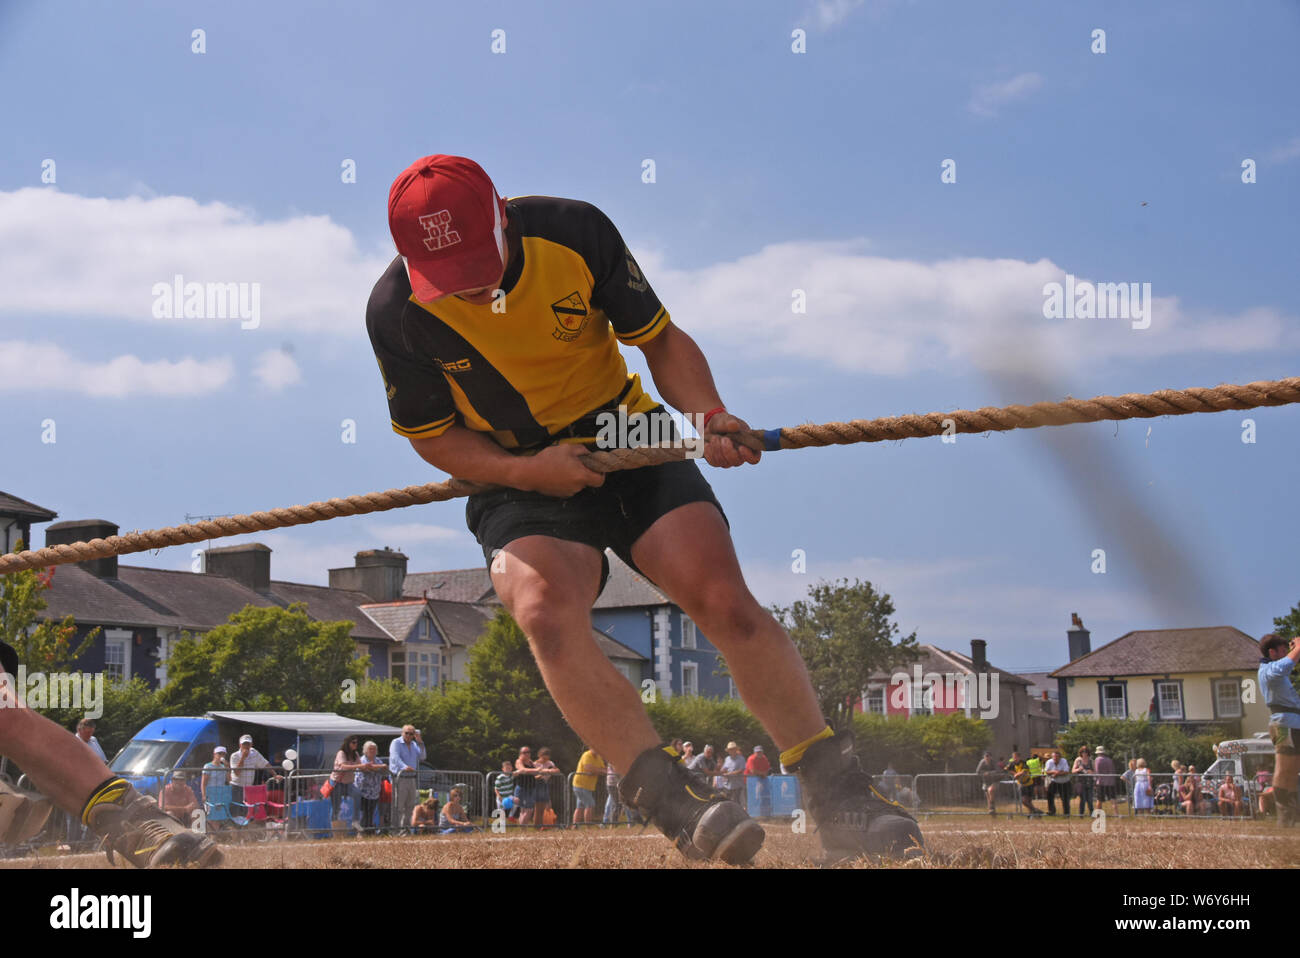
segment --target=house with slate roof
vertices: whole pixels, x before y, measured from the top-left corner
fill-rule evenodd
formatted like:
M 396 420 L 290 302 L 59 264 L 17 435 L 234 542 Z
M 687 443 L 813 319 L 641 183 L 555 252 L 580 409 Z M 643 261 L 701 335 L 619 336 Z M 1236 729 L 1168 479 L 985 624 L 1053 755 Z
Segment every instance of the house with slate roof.
M 1230 738 L 1248 737 L 1268 728 L 1268 711 L 1256 686 L 1259 658 L 1257 640 L 1234 627 L 1226 626 L 1131 631 L 1092 651 L 1088 634 L 1076 617 L 1076 627 L 1069 632 L 1070 663 L 1050 673 L 1057 682 L 1062 725 L 1086 718 L 1138 718 L 1146 715 L 1153 722 L 1178 725 L 1191 735 L 1211 727 L 1223 729 Z

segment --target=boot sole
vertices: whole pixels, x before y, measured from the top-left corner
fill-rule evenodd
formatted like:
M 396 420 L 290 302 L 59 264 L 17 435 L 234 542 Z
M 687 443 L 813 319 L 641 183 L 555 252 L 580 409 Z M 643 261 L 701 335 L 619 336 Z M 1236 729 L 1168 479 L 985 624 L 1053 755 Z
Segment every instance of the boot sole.
M 23 843 L 40 833 L 53 811 L 53 805 L 48 799 L 34 797 L 4 788 L 0 793 L 0 842 L 11 845 Z
M 749 864 L 761 848 L 765 840 L 765 833 L 759 822 L 749 819 L 737 825 L 718 845 L 713 856 L 731 865 L 742 865 Z

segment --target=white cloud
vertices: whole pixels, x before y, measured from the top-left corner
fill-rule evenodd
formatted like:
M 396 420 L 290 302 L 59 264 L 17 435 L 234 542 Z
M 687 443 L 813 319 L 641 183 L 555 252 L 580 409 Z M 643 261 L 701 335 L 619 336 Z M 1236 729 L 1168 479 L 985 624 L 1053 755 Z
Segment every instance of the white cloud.
M 38 379 L 42 391 L 69 391 L 92 397 L 120 398 L 136 395 L 175 396 L 195 396 L 213 392 L 225 386 L 233 377 L 233 364 L 226 358 L 203 360 L 192 359 L 144 361 L 133 355 L 124 355 L 98 362 L 78 359 L 55 344 L 0 340 L 0 391 L 29 390 Z
M 654 252 L 637 254 L 659 293 L 683 328 L 706 339 L 711 337 L 750 358 L 772 357 L 822 363 L 847 371 L 900 376 L 919 371 L 959 366 L 993 372 L 1015 372 L 1049 360 L 1069 365 L 1116 358 L 1144 359 L 1195 353 L 1250 353 L 1300 344 L 1296 321 L 1269 307 L 1251 307 L 1229 316 L 1186 310 L 1177 298 L 1154 289 L 1150 329 L 1134 329 L 1127 319 L 1046 319 L 1043 314 L 1045 284 L 1064 283 L 1066 270 L 1048 260 L 967 258 L 931 263 L 867 255 L 861 242 L 796 242 L 771 245 L 739 259 L 689 271 L 669 269 Z M 1077 276 L 1093 282 L 1142 282 L 1142 276 Z M 792 290 L 806 291 L 806 314 L 792 313 Z
M 465 528 L 452 528 L 422 523 L 402 523 L 400 524 L 371 524 L 366 526 L 366 534 L 373 540 L 392 543 L 394 548 L 401 550 L 404 543 L 445 542 L 472 538 Z
M 817 0 L 814 4 L 812 14 L 819 29 L 828 29 L 844 21 L 856 9 L 862 6 L 865 0 Z
M 362 327 L 366 298 L 391 257 L 361 254 L 350 231 L 325 216 L 299 216 L 277 221 L 260 221 L 251 213 L 219 202 L 201 203 L 186 197 L 130 197 L 118 199 L 85 197 L 46 188 L 29 188 L 0 193 L 0 311 L 89 315 L 171 324 L 237 324 L 239 319 L 154 319 L 154 286 L 182 275 L 186 282 L 260 284 L 261 327 L 354 333 Z
M 277 391 L 301 381 L 301 371 L 296 361 L 287 351 L 280 349 L 264 351 L 257 358 L 254 369 L 254 376 L 268 389 Z
M 986 84 L 976 88 L 969 103 L 969 108 L 973 113 L 983 116 L 995 116 L 999 107 L 1007 103 L 1026 98 L 1042 86 L 1043 80 L 1041 74 L 1031 72 L 1020 74 L 1008 80 L 995 83 Z
M 1300 136 L 1296 136 L 1283 146 L 1270 151 L 1265 156 L 1266 161 L 1272 163 L 1285 163 L 1300 157 Z

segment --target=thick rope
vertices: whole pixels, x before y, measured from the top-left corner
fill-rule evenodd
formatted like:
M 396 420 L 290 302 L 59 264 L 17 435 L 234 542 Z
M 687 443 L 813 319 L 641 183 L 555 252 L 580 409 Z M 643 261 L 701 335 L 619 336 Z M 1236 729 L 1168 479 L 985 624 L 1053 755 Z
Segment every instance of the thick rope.
M 756 450 L 788 449 L 964 433 L 977 433 L 1101 421 L 1247 409 L 1300 402 L 1300 376 L 1281 380 L 1181 390 L 1163 390 L 1150 394 L 1130 394 L 1009 406 L 801 426 L 767 431 L 760 430 L 731 434 L 736 442 Z M 0 556 L 0 574 L 66 563 L 72 563 L 349 516 L 380 512 L 470 495 L 494 487 L 452 478 L 444 481 L 211 520 Z M 594 472 L 607 473 L 688 458 L 692 450 L 683 446 L 656 446 L 588 452 L 582 459 Z

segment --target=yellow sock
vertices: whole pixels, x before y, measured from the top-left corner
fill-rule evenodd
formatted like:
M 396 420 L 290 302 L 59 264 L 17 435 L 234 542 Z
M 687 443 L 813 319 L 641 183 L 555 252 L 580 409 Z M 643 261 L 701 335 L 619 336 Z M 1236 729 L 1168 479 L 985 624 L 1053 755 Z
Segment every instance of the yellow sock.
M 803 756 L 807 748 L 819 741 L 833 736 L 833 729 L 828 726 L 815 736 L 781 753 L 779 759 L 780 763 L 788 768 L 794 766 Z
M 81 822 L 85 825 L 89 825 L 89 813 L 97 804 L 118 802 L 130 786 L 123 778 L 114 777 L 101 784 L 94 792 L 88 800 L 81 815 Z

